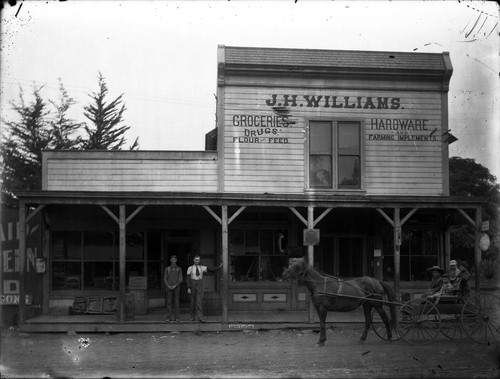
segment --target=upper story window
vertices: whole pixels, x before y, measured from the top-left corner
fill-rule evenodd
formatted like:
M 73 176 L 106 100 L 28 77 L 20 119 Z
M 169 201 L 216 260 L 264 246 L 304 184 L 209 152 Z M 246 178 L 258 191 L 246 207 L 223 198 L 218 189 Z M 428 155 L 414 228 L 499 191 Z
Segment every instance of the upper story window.
M 309 188 L 314 189 L 361 189 L 361 123 L 357 121 L 309 121 Z

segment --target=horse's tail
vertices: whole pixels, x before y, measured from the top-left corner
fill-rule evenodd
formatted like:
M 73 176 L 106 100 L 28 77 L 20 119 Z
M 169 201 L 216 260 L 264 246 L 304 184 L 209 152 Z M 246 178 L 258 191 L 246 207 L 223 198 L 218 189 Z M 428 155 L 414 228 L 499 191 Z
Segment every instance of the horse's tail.
M 396 296 L 394 291 L 392 287 L 388 284 L 382 281 L 379 281 L 383 288 L 385 293 L 387 296 L 389 303 L 390 312 L 391 320 L 391 326 L 394 327 L 396 326 L 395 323 L 397 315 L 396 314 L 396 307 L 394 303 L 395 301 L 396 303 Z

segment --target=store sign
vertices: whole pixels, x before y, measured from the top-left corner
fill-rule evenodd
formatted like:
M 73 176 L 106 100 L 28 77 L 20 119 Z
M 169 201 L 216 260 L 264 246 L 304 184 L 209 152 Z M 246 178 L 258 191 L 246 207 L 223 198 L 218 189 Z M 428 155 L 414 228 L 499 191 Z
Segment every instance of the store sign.
M 0 295 L 0 304 L 9 305 L 17 305 L 19 304 L 19 300 L 20 298 L 18 294 L 16 295 Z M 25 304 L 27 305 L 31 305 L 32 303 L 32 296 L 30 295 L 25 295 Z
M 320 238 L 320 233 L 319 229 L 304 229 L 303 233 L 303 237 L 304 245 L 307 246 L 311 246 L 319 244 Z
M 0 264 L 1 268 L 0 295 L 0 304 L 19 304 L 19 281 L 20 263 L 19 240 L 19 211 L 6 208 L 2 208 L 2 219 L 0 225 Z M 38 252 L 37 246 L 40 242 L 40 228 L 38 223 L 27 224 L 26 231 L 26 285 L 25 289 L 26 295 L 26 304 L 30 305 L 33 301 L 33 288 L 32 279 L 37 274 L 37 266 L 36 264 Z M 40 270 L 40 263 L 38 264 L 38 270 Z
M 488 221 L 483 221 L 481 225 L 481 230 L 482 232 L 489 231 L 489 221 L 487 220 Z

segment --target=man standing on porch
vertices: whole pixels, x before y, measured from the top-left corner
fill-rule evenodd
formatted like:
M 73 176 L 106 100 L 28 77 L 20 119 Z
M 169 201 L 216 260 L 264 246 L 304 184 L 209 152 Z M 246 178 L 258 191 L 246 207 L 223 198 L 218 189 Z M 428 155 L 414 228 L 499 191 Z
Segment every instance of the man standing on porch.
M 166 322 L 172 321 L 175 319 L 178 323 L 180 321 L 179 316 L 179 307 L 180 285 L 183 279 L 182 269 L 177 265 L 177 259 L 176 255 L 172 255 L 170 259 L 171 265 L 165 268 L 164 275 L 164 281 L 166 286 L 167 296 L 167 315 Z
M 200 265 L 201 260 L 199 255 L 195 255 L 193 262 L 194 264 L 187 269 L 187 280 L 188 294 L 190 294 L 191 321 L 195 321 L 197 317 L 199 322 L 205 322 L 203 318 L 203 311 L 202 307 L 203 303 L 203 274 L 206 272 L 214 272 L 219 271 L 222 267 L 222 262 L 217 268 Z

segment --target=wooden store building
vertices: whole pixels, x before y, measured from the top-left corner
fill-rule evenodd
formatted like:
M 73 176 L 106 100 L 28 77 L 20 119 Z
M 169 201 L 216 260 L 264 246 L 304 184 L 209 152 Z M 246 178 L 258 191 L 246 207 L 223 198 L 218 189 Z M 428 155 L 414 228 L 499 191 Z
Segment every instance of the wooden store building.
M 165 305 L 163 273 L 171 255 L 175 254 L 185 272 L 195 254 L 201 255 L 202 264 L 214 266 L 223 263 L 223 270 L 205 279 L 205 313 L 219 315 L 220 323 L 228 323 L 232 311 L 296 311 L 310 309 L 307 291 L 297 283 L 282 280 L 281 275 L 291 258 L 304 254 L 320 271 L 345 278 L 369 275 L 394 283 L 397 294 L 428 283 L 426 268 L 437 264 L 446 267 L 450 258 L 449 228 L 456 213 L 476 227 L 476 263 L 480 253 L 478 245 L 482 203 L 479 199 L 449 197 L 448 146 L 453 138 L 448 121 L 448 89 L 453 70 L 449 54 L 234 47 L 218 46 L 217 127 L 206 135 L 205 151 L 44 151 L 43 156 L 43 190 L 20 193 L 20 324 L 27 322 L 30 305 L 25 303 L 26 227 L 35 215 L 41 216 L 43 236 L 39 257 L 47 264 L 44 272 L 37 276 L 42 294 L 38 312 L 47 316 L 69 308 L 78 297 L 111 296 L 124 300 L 128 289 L 140 283 L 149 311 Z M 125 322 L 123 301 L 117 303 L 118 320 Z M 181 304 L 189 303 L 185 283 L 181 288 Z

